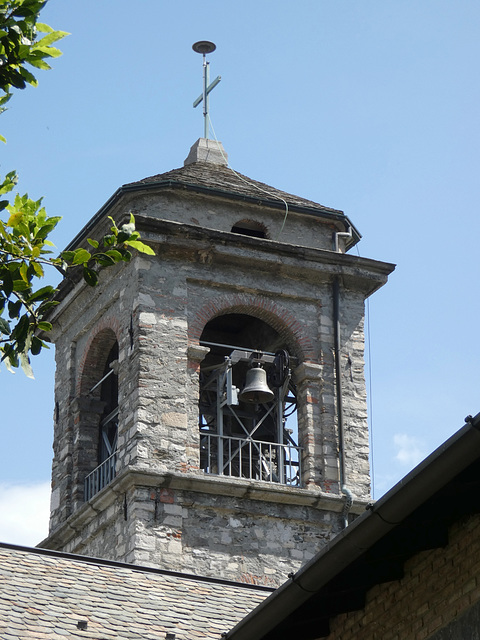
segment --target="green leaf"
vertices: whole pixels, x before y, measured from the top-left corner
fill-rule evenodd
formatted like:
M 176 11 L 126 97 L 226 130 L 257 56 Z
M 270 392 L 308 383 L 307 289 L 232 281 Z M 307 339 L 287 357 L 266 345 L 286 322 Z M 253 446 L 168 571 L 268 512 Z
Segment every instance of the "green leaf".
M 10 326 L 8 322 L 3 318 L 0 317 L 0 332 L 5 335 L 9 335 L 10 333 Z
M 6 297 L 8 297 L 12 294 L 13 290 L 13 279 L 11 275 L 10 271 L 6 271 L 3 275 L 2 277 L 3 283 L 3 291 Z
M 22 263 L 19 269 L 19 272 L 21 277 L 24 281 L 28 283 L 27 271 L 28 271 L 27 265 L 24 263 Z
M 104 246 L 114 246 L 116 242 L 116 237 L 117 236 L 108 234 L 103 237 L 103 242 Z
M 6 347 L 3 355 L 2 360 L 6 359 L 6 365 L 8 370 L 12 371 L 12 367 L 17 368 L 19 365 L 18 358 L 14 350 L 10 349 L 8 352 Z
M 28 314 L 24 314 L 17 323 L 13 330 L 11 334 L 12 338 L 16 340 L 19 344 L 19 349 L 22 350 L 24 349 L 25 342 L 28 336 L 30 325 Z
M 46 300 L 40 304 L 37 311 L 39 316 L 43 316 L 46 311 L 51 308 L 56 306 L 61 303 L 60 302 L 56 300 Z
M 44 276 L 44 271 L 42 265 L 36 262 L 32 262 L 31 264 L 35 272 L 36 277 L 41 278 Z
M 136 240 L 132 240 L 134 241 L 127 241 L 126 244 L 130 247 L 134 248 L 138 251 L 147 255 L 155 255 L 155 251 L 149 246 L 140 241 Z
M 118 228 L 116 224 L 114 219 L 110 216 L 108 216 L 108 219 L 111 220 L 112 224 L 111 230 L 113 235 L 117 236 L 118 234 Z
M 24 215 L 22 211 L 15 211 L 17 212 L 11 214 L 6 224 L 9 226 L 13 228 L 18 226 L 23 219 Z
M 67 33 L 67 32 L 51 30 L 47 32 L 47 35 L 42 38 L 34 45 L 35 49 L 39 48 L 35 45 L 39 45 L 40 47 L 44 47 L 49 45 L 71 34 Z M 45 33 L 45 30 L 40 32 Z M 39 30 L 37 24 L 37 29 Z
M 31 59 L 33 60 L 29 60 L 29 64 L 33 66 L 42 70 L 50 70 L 51 66 L 43 60 L 41 59 Z
M 50 322 L 42 321 L 37 324 L 37 328 L 42 331 L 46 331 L 47 332 L 52 330 L 52 325 Z
M 27 377 L 34 379 L 33 371 L 29 361 L 28 354 L 23 351 L 19 355 L 21 365 L 22 369 Z
M 73 265 L 78 265 L 83 264 L 87 262 L 91 259 L 91 253 L 84 249 L 78 249 L 73 252 L 75 253 L 74 254 Z
M 47 224 L 43 226 L 42 226 L 35 235 L 36 240 L 37 239 L 45 239 L 48 235 L 48 234 L 52 232 L 55 227 L 55 224 Z
M 40 45 L 42 46 L 35 46 L 34 49 L 35 52 L 39 52 L 46 55 L 47 56 L 56 58 L 62 55 L 62 52 L 58 49 L 54 47 Z M 50 36 L 46 36 L 47 39 Z M 30 64 L 30 59 L 29 62 Z
M 54 294 L 55 290 L 53 286 L 45 286 L 34 293 L 25 301 L 29 304 L 35 302 L 42 301 L 40 300 L 45 300 Z
M 22 302 L 23 301 L 19 300 L 15 302 L 9 302 L 8 304 L 8 308 L 9 316 L 11 319 L 16 318 L 18 318 L 22 306 Z
M 55 30 L 53 28 L 46 24 L 45 23 L 37 22 L 36 25 L 37 31 L 41 32 L 42 33 L 51 33 Z
M 97 249 L 99 246 L 99 242 L 93 239 L 89 238 L 87 238 L 87 242 L 93 247 Z
M 120 244 L 125 242 L 130 239 L 131 235 L 131 233 L 128 233 L 123 230 L 123 227 L 122 230 L 118 233 L 117 238 L 117 243 L 119 243 Z
M 73 261 L 75 256 L 75 252 L 73 251 L 62 251 L 60 255 L 63 260 L 68 263 L 72 262 Z
M 98 281 L 98 273 L 92 269 L 86 266 L 84 266 L 83 271 L 83 276 L 86 283 L 92 287 L 97 285 Z
M 30 288 L 30 284 L 21 279 L 15 279 L 13 282 L 13 291 L 18 292 L 26 291 L 26 290 Z
M 107 251 L 106 250 L 105 254 L 110 257 L 115 261 L 113 262 L 118 262 L 122 260 L 122 254 L 118 251 L 114 249 L 112 249 Z
M 43 341 L 39 338 L 37 336 L 33 336 L 32 340 L 31 351 L 32 355 L 38 355 L 44 345 Z
M 37 80 L 31 72 L 24 68 L 22 68 L 20 72 L 23 77 L 30 85 L 34 86 L 38 86 L 38 82 Z
M 96 262 L 102 266 L 112 266 L 116 261 L 111 257 L 105 253 L 96 253 L 98 254 L 94 254 L 93 258 Z

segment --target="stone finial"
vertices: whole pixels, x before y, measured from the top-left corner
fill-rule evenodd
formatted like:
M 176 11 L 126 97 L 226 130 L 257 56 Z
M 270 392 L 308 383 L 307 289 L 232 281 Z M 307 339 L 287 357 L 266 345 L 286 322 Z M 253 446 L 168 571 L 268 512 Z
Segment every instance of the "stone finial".
M 199 138 L 191 148 L 188 156 L 184 162 L 184 166 L 197 162 L 208 162 L 214 164 L 228 166 L 228 157 L 221 142 L 214 140 L 203 138 Z

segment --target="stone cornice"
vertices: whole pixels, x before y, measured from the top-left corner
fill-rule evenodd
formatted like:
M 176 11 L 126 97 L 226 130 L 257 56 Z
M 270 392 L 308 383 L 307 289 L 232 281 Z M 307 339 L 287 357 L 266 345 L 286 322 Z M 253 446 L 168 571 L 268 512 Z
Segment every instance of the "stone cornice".
M 106 487 L 85 504 L 37 546 L 48 549 L 55 549 L 63 547 L 68 543 L 97 517 L 103 513 L 129 490 L 136 487 L 159 488 L 188 491 L 271 503 L 302 506 L 341 513 L 343 509 L 345 500 L 343 496 L 323 492 L 317 488 L 305 489 L 280 485 L 271 485 L 266 483 L 235 478 L 167 473 L 161 474 L 133 468 L 127 468 L 118 475 L 113 482 Z M 356 515 L 363 513 L 370 501 L 355 500 L 350 512 Z M 105 526 L 107 522 L 101 521 L 99 527 Z M 116 514 L 112 510 L 112 518 Z

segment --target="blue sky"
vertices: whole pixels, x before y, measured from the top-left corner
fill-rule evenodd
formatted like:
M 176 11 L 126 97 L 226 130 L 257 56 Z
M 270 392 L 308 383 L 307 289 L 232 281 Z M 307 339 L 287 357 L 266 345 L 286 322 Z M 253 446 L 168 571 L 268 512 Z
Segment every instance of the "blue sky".
M 359 254 L 399 265 L 387 285 L 369 300 L 374 491 L 377 498 L 415 464 L 461 426 L 466 415 L 479 412 L 479 343 L 477 326 L 479 266 L 476 243 L 479 233 L 480 169 L 480 4 L 475 0 L 361 0 L 244 1 L 239 3 L 216 0 L 169 2 L 158 0 L 50 0 L 41 20 L 72 34 L 60 44 L 65 55 L 53 62 L 53 71 L 38 73 L 39 87 L 16 93 L 0 123 L 8 144 L 0 149 L 1 172 L 18 169 L 21 191 L 43 199 L 49 214 L 64 216 L 54 240 L 60 250 L 121 184 L 181 166 L 192 143 L 203 134 L 202 114 L 191 105 L 201 90 L 201 57 L 190 49 L 195 40 L 215 41 L 218 50 L 210 56 L 212 78 L 220 74 L 223 80 L 211 95 L 212 122 L 234 169 L 273 186 L 344 211 L 362 233 Z M 34 544 L 44 535 L 44 506 L 50 478 L 54 364 L 52 351 L 34 360 L 35 382 L 1 370 L 2 442 L 0 453 L 0 539 Z

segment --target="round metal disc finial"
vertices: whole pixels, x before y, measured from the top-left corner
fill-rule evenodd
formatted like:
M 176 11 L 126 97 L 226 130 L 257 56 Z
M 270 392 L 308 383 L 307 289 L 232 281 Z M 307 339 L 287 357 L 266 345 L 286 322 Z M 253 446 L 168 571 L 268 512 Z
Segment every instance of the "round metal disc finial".
M 216 46 L 213 42 L 207 41 L 198 41 L 192 45 L 192 48 L 195 52 L 206 55 L 205 54 L 211 53 L 216 50 Z

